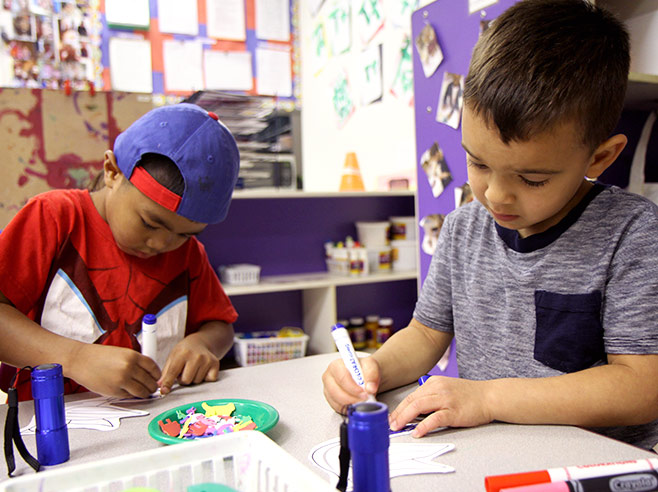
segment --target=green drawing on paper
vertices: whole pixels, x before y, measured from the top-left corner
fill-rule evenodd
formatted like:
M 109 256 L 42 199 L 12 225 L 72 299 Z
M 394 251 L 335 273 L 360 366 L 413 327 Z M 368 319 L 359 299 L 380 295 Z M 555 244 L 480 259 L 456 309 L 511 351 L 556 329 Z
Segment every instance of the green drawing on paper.
M 348 80 L 344 77 L 343 77 L 338 80 L 334 86 L 333 101 L 334 110 L 341 123 L 345 122 L 352 112 L 354 107 L 349 93 Z
M 409 38 L 405 38 L 405 41 L 401 49 L 399 62 L 393 84 L 393 88 L 398 88 L 401 94 L 406 94 L 413 91 L 413 69 L 411 53 L 411 44 Z
M 362 4 L 360 10 L 359 8 L 358 14 L 362 16 L 365 20 L 367 26 L 376 20 L 381 20 L 382 16 L 379 10 L 378 5 L 378 0 L 365 0 Z

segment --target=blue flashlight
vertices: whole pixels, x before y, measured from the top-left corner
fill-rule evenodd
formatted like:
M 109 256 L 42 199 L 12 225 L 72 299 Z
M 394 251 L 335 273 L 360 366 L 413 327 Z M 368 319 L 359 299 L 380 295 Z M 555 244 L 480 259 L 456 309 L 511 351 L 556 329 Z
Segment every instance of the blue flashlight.
M 36 440 L 38 461 L 45 466 L 60 464 L 68 460 L 70 455 L 67 424 L 65 416 L 63 372 L 61 364 L 43 364 L 33 368 L 31 378 L 32 394 L 34 402 L 36 425 Z
M 362 402 L 350 406 L 348 412 L 348 440 L 352 461 L 353 492 L 390 492 L 389 455 L 389 437 L 388 408 L 386 404 L 379 402 Z

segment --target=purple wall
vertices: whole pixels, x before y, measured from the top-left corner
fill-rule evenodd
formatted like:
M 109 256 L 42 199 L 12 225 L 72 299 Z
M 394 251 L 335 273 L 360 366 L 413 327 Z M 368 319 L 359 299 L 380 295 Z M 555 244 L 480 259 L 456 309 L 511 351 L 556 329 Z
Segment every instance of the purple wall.
M 461 146 L 461 135 L 460 128 L 456 129 L 436 121 L 437 109 L 444 72 L 454 73 L 466 76 L 472 50 L 478 38 L 481 19 L 492 20 L 517 0 L 499 0 L 496 4 L 469 15 L 467 1 L 438 0 L 412 13 L 412 37 L 414 42 L 427 22 L 435 29 L 438 43 L 443 53 L 443 59 L 438 68 L 430 77 L 425 77 L 417 48 L 413 50 L 415 113 L 418 189 L 418 221 L 430 214 L 447 214 L 455 208 L 454 197 L 454 189 L 466 183 L 467 177 L 465 153 Z M 434 197 L 425 173 L 421 165 L 421 157 L 435 142 L 439 144 L 453 179 L 438 197 Z M 420 275 L 422 283 L 428 272 L 431 256 L 420 250 Z M 457 372 L 454 347 L 454 343 L 450 362 L 445 374 L 436 369 L 433 373 L 456 376 Z M 425 233 L 421 229 L 419 238 L 421 242 Z
M 227 219 L 222 223 L 209 226 L 200 236 L 214 269 L 223 264 L 250 263 L 261 265 L 261 275 L 275 275 L 326 271 L 323 243 L 327 241 L 343 241 L 348 234 L 356 239 L 355 221 L 386 221 L 391 216 L 414 216 L 414 196 L 365 196 L 347 197 L 254 198 L 233 200 Z M 393 317 L 396 328 L 404 327 L 410 321 L 417 296 L 417 284 L 415 280 L 337 287 L 338 317 L 363 316 L 373 313 Z M 302 326 L 302 306 L 301 291 L 232 296 L 232 301 L 240 316 L 235 325 L 236 331 L 242 332 L 279 329 L 283 326 Z

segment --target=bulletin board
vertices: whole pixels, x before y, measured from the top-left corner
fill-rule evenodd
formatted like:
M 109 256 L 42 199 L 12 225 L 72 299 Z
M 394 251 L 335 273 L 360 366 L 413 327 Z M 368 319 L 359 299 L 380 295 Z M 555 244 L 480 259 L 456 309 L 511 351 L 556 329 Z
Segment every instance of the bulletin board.
M 15 87 L 86 90 L 104 90 L 185 96 L 202 89 L 233 91 L 246 94 L 274 96 L 295 102 L 299 97 L 299 59 L 296 48 L 297 0 L 1 0 L 0 7 L 0 86 Z
M 63 91 L 19 88 L 11 89 L 0 89 L 0 151 L 3 157 L 0 175 L 0 229 L 4 228 L 20 208 L 34 195 L 56 188 L 86 188 L 93 177 L 101 170 L 104 152 L 112 147 L 116 136 L 139 117 L 154 107 L 152 98 L 141 95 L 110 92 L 99 92 L 92 96 L 89 91 L 75 92 L 68 97 Z

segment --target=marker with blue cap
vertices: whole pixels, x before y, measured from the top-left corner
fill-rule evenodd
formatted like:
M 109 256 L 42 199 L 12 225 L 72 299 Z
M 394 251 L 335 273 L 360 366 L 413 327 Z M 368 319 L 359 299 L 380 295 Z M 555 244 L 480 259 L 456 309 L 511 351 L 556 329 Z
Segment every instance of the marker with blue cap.
M 354 381 L 365 390 L 365 381 L 360 363 L 356 354 L 347 329 L 342 324 L 338 323 L 332 327 L 331 333 L 337 348 L 341 356 L 346 367 L 350 373 Z M 369 394 L 367 401 L 373 402 L 376 401 L 374 396 Z

